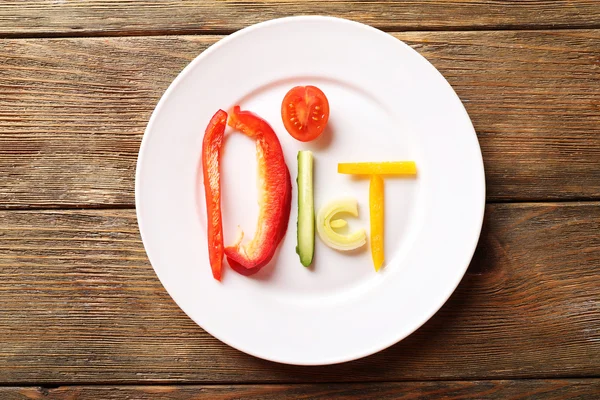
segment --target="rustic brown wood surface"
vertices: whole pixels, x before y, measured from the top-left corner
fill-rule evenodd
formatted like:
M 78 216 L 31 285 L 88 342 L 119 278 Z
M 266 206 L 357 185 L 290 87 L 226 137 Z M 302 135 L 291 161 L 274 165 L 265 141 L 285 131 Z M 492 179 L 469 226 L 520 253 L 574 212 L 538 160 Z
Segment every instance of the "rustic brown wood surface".
M 148 263 L 138 235 L 134 210 L 28 211 L 4 211 L 0 213 L 0 326 L 0 383 L 55 384 L 97 382 L 127 383 L 146 382 L 196 382 L 219 383 L 254 382 L 368 381 L 598 376 L 600 353 L 600 203 L 501 204 L 489 205 L 478 252 L 459 288 L 442 310 L 416 333 L 392 348 L 360 361 L 329 367 L 296 367 L 275 364 L 247 356 L 219 342 L 189 320 L 168 296 Z
M 133 206 L 134 169 L 141 138 L 149 117 L 158 100 L 171 81 L 190 60 L 219 38 L 213 36 L 104 38 L 0 40 L 0 208 L 53 207 Z M 416 32 L 397 34 L 433 62 L 448 79 L 464 102 L 478 133 L 485 161 L 488 199 L 492 201 L 568 199 L 600 199 L 600 30 L 573 30 L 569 31 L 505 32 Z
M 338 384 L 255 385 L 189 386 L 80 386 L 51 388 L 29 387 L 0 388 L 0 395 L 3 400 L 50 400 L 67 399 L 90 400 L 156 399 L 175 400 L 197 400 L 201 399 L 222 400 L 244 399 L 248 400 L 301 399 L 323 400 L 346 399 L 375 400 L 413 400 L 418 398 L 453 399 L 489 399 L 503 400 L 511 398 L 551 400 L 582 399 L 600 398 L 600 379 L 579 379 L 577 380 L 519 380 L 515 381 L 499 380 L 465 382 L 460 381 L 382 383 Z
M 0 399 L 250 399 L 303 398 L 412 399 L 416 398 L 469 399 L 599 399 L 600 393 L 600 4 L 599 0 L 498 1 L 494 0 L 334 0 L 257 0 L 139 0 L 123 1 L 5 0 L 0 2 Z M 417 332 L 391 348 L 370 357 L 345 364 L 313 368 L 281 365 L 250 357 L 219 342 L 186 317 L 166 293 L 149 264 L 139 236 L 134 207 L 134 172 L 141 138 L 151 112 L 168 85 L 190 60 L 228 33 L 260 21 L 299 14 L 325 14 L 353 19 L 388 31 L 423 54 L 442 72 L 462 99 L 477 131 L 485 162 L 488 205 L 481 240 L 466 277 L 444 307 Z
M 259 22 L 274 18 L 293 15 L 322 14 L 354 19 L 386 30 L 475 28 L 600 27 L 600 11 L 596 0 L 495 1 L 491 0 L 456 0 L 452 1 L 436 0 L 403 1 L 399 0 L 368 1 L 360 0 L 340 0 L 332 1 L 310 0 L 297 1 L 283 0 L 240 1 L 234 0 L 191 0 L 181 1 L 159 0 L 118 1 L 110 0 L 67 1 L 44 0 L 40 1 L 4 0 L 0 4 L 0 35 L 29 35 L 52 34 L 74 35 L 91 34 L 138 34 L 180 32 L 184 31 L 189 33 L 228 32 Z

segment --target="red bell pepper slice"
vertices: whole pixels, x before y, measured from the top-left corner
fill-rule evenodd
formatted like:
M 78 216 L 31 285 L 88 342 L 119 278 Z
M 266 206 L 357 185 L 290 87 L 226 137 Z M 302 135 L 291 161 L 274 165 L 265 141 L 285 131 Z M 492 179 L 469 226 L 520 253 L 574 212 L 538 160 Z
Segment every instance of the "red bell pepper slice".
M 222 262 L 224 254 L 223 235 L 221 209 L 220 168 L 220 160 L 224 136 L 227 120 L 227 113 L 220 109 L 212 118 L 207 127 L 205 133 L 202 146 L 202 164 L 207 212 L 207 232 L 209 256 L 213 277 L 217 280 L 221 281 L 222 267 Z
M 241 245 L 242 234 L 238 242 L 231 246 L 224 248 L 221 209 L 220 170 L 220 160 L 228 114 L 220 109 L 214 116 L 206 129 L 202 149 L 202 162 L 207 212 L 207 231 L 210 263 L 214 279 L 221 280 L 223 255 L 225 254 L 232 269 L 244 275 L 251 275 L 257 272 L 270 261 L 287 230 L 291 206 L 291 197 L 292 191 L 290 174 L 284 159 L 282 148 L 276 134 L 267 122 L 249 111 L 240 111 L 240 106 L 235 106 L 229 119 L 229 125 L 235 129 L 256 140 L 256 144 L 260 186 L 259 202 L 260 210 L 255 237 L 247 245 Z
M 236 244 L 226 247 L 224 251 L 230 265 L 236 271 L 245 275 L 250 275 L 257 272 L 271 260 L 287 229 L 291 205 L 292 188 L 290 174 L 285 161 L 281 145 L 275 133 L 268 123 L 251 112 L 241 111 L 239 106 L 235 106 L 229 118 L 229 125 L 233 128 L 256 140 L 256 146 L 258 166 L 259 192 L 259 214 L 255 237 L 245 245 L 241 245 L 242 236 Z

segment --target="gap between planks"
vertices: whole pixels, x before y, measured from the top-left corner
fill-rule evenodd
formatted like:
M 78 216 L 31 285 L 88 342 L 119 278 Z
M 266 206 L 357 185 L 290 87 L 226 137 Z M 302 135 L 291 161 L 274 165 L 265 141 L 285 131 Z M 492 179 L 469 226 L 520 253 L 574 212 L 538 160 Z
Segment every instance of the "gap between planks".
M 319 381 L 314 383 L 294 381 L 239 381 L 234 383 L 215 381 L 163 380 L 151 381 L 130 381 L 126 382 L 118 381 L 105 381 L 77 382 L 61 381 L 40 383 L 33 381 L 22 381 L 0 382 L 0 389 L 4 388 L 25 387 L 38 387 L 46 389 L 55 389 L 61 387 L 72 387 L 87 386 L 91 387 L 102 386 L 127 387 L 144 386 L 152 387 L 155 386 L 193 386 L 212 387 L 235 386 L 279 386 L 283 385 L 296 386 L 311 385 L 350 384 L 371 385 L 401 383 L 406 384 L 433 383 L 437 382 L 444 383 L 485 382 L 505 381 L 518 382 L 531 382 L 535 381 L 539 382 L 560 380 L 567 381 L 575 381 L 594 382 L 600 380 L 600 374 L 587 376 L 575 375 L 564 375 L 532 378 L 528 377 L 482 377 L 470 379 L 442 378 L 399 380 L 354 380 L 350 382 L 337 380 L 325 381 Z
M 34 32 L 28 33 L 0 33 L 0 40 L 5 39 L 15 40 L 22 39 L 87 38 L 141 37 L 190 36 L 227 36 L 246 28 L 232 30 L 195 30 L 191 29 L 171 30 L 157 30 L 107 31 L 57 32 L 38 33 Z M 390 34 L 412 33 L 457 32 L 525 32 L 595 30 L 600 29 L 600 24 L 588 25 L 581 24 L 576 25 L 553 27 L 550 25 L 541 25 L 489 26 L 479 27 L 475 26 L 471 27 L 433 27 L 429 26 L 409 27 L 401 29 L 392 26 L 386 27 L 377 27 L 375 28 Z
M 575 398 L 594 398 L 600 394 L 600 381 L 596 379 L 546 380 L 512 380 L 401 382 L 329 384 L 297 384 L 245 385 L 241 384 L 219 385 L 84 385 L 57 387 L 40 386 L 34 387 L 0 387 L 0 394 L 7 396 L 9 400 L 34 399 L 62 399 L 66 398 L 89 399 L 105 398 L 110 399 L 120 399 L 124 398 L 147 399 L 163 398 L 174 399 L 217 399 L 228 400 L 234 398 L 257 399 L 303 398 L 320 399 L 390 399 L 441 398 L 479 399 L 532 398 L 540 399 Z

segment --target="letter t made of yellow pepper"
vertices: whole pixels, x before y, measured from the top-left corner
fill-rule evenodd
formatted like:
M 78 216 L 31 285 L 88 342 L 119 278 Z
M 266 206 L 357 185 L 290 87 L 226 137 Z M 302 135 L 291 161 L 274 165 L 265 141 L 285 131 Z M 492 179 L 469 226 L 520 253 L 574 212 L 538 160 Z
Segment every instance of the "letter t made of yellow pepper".
M 396 162 L 372 162 L 350 163 L 338 163 L 338 173 L 345 174 L 362 175 L 370 176 L 369 200 L 370 216 L 370 239 L 372 258 L 376 272 L 382 267 L 385 259 L 384 254 L 384 184 L 383 175 L 400 176 L 404 176 L 411 177 L 416 176 L 417 171 L 415 162 L 411 161 L 400 161 Z

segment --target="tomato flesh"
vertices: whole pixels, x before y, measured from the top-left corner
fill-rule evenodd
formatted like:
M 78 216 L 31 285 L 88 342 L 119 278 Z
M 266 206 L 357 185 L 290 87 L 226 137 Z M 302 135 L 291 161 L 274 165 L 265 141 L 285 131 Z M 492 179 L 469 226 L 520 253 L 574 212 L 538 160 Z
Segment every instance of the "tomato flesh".
M 325 128 L 329 118 L 329 104 L 326 96 L 320 89 L 314 86 L 297 86 L 288 91 L 283 100 L 281 108 L 282 119 L 285 127 L 292 137 L 300 141 L 306 142 L 314 139 L 321 135 Z

